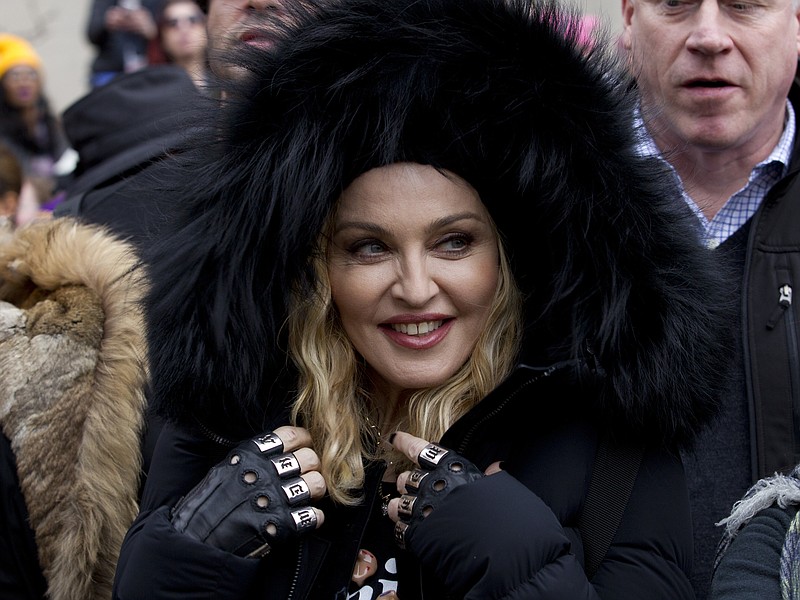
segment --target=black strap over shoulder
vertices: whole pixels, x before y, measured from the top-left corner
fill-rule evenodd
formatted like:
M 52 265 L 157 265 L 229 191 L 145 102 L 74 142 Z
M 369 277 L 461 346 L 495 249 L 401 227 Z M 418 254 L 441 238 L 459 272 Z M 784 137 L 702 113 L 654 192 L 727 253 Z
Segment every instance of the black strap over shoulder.
M 617 531 L 634 485 L 643 456 L 643 448 L 630 446 L 622 447 L 612 443 L 606 436 L 600 439 L 586 499 L 578 521 L 578 527 L 582 537 L 584 546 L 584 569 L 588 578 L 592 579 L 603 560 Z

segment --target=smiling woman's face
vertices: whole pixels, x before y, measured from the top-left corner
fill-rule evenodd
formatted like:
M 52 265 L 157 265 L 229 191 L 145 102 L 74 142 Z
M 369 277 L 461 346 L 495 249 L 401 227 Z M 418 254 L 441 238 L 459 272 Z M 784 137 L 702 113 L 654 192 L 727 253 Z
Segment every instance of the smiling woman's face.
M 336 210 L 328 253 L 328 269 L 333 299 L 347 335 L 366 363 L 380 394 L 392 398 L 403 391 L 441 385 L 466 362 L 487 322 L 498 284 L 499 270 L 498 239 L 491 220 L 476 191 L 464 180 L 448 172 L 446 176 L 431 167 L 407 162 L 377 168 L 361 175 L 344 191 Z

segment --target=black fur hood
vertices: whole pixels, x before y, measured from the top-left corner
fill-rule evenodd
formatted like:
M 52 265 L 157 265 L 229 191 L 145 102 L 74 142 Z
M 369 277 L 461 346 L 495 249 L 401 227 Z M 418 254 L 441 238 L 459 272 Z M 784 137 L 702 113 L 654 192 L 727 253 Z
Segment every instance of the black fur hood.
M 283 408 L 294 380 L 282 330 L 291 282 L 308 287 L 308 257 L 321 226 L 344 186 L 369 168 L 399 161 L 413 161 L 448 169 L 464 177 L 477 189 L 500 230 L 527 301 L 526 361 L 539 363 L 574 358 L 605 374 L 597 411 L 610 422 L 671 443 L 686 444 L 714 413 L 726 356 L 728 314 L 719 301 L 724 280 L 710 253 L 698 247 L 694 220 L 660 164 L 636 156 L 630 87 L 601 39 L 591 49 L 580 45 L 575 17 L 555 5 L 525 0 L 337 0 L 295 13 L 274 51 L 242 51 L 250 77 L 225 99 L 218 132 L 188 156 L 177 185 L 187 215 L 147 257 L 153 284 L 147 303 L 155 409 L 172 419 L 197 417 L 223 432 L 225 419 L 239 426 L 228 435 L 243 435 L 260 428 L 267 411 Z

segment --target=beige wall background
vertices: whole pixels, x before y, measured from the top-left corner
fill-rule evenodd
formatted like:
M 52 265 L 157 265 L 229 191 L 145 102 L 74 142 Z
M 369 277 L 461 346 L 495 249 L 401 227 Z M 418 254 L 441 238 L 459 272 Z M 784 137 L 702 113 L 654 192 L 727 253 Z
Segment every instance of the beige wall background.
M 87 83 L 90 63 L 93 56 L 93 48 L 86 38 L 86 27 L 92 0 L 0 0 L 0 30 L 22 36 L 32 42 L 41 56 L 45 66 L 45 91 L 54 111 L 59 113 L 89 90 Z M 576 4 L 584 13 L 596 15 L 614 36 L 619 32 L 621 25 L 620 12 L 621 0 L 581 0 Z

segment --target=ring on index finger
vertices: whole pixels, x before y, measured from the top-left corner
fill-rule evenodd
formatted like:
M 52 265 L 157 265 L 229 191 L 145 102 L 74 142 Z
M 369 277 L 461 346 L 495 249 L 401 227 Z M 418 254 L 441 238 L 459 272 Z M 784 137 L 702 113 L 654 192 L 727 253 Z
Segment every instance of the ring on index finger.
M 446 449 L 432 443 L 428 443 L 420 453 L 417 461 L 420 466 L 425 469 L 432 470 L 436 468 L 441 460 L 450 452 Z
M 279 477 L 284 478 L 295 477 L 301 474 L 301 466 L 294 453 L 289 453 L 285 453 L 270 459 L 274 466 Z
M 276 434 L 272 432 L 269 432 L 252 439 L 253 441 L 261 453 L 269 454 L 276 453 L 282 453 L 284 449 L 284 444 L 280 437 Z

